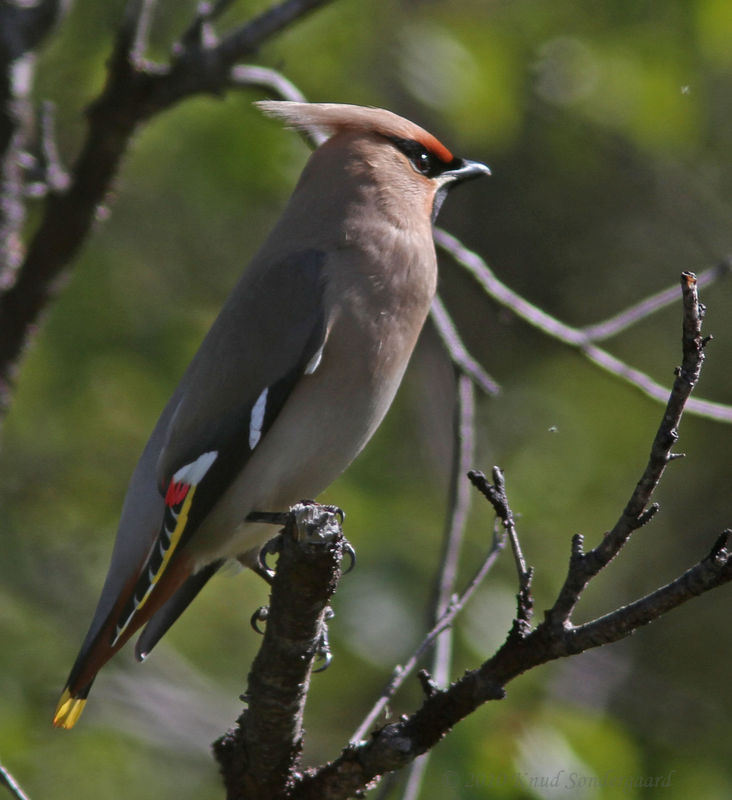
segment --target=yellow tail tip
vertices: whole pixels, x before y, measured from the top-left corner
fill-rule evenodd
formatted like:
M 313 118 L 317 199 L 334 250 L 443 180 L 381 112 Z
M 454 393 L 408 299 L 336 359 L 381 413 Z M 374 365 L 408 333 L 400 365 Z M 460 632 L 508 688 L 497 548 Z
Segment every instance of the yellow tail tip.
M 68 688 L 64 690 L 60 699 L 53 718 L 53 725 L 58 728 L 71 729 L 77 722 L 83 710 L 86 703 L 86 698 L 73 698 Z

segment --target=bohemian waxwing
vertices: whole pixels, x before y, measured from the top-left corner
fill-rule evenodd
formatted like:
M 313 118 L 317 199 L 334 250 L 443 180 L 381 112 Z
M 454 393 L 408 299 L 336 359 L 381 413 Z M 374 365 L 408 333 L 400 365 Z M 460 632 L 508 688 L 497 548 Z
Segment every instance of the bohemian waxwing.
M 251 512 L 281 511 L 304 497 L 316 497 L 347 467 L 373 434 L 391 404 L 430 307 L 436 286 L 436 259 L 431 226 L 449 186 L 491 172 L 485 165 L 456 158 L 431 133 L 386 110 L 348 105 L 260 101 L 260 109 L 296 128 L 316 127 L 330 136 L 311 156 L 278 223 L 234 289 L 162 413 L 130 481 L 108 574 L 93 619 L 52 720 L 57 727 L 71 728 L 79 718 L 97 671 L 147 622 L 135 651 L 141 661 L 227 558 L 249 561 L 273 534 L 271 525 L 246 521 Z

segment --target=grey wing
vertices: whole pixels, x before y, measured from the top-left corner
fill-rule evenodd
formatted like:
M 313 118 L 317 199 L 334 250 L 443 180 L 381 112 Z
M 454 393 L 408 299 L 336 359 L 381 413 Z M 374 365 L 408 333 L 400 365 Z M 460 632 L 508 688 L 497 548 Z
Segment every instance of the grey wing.
M 327 316 L 324 301 L 323 253 L 306 250 L 270 268 L 245 274 L 231 294 L 160 418 L 134 472 L 126 496 L 110 567 L 96 612 L 81 652 L 89 648 L 129 581 L 139 570 L 161 533 L 166 508 L 165 493 L 175 474 L 203 454 L 214 450 L 219 455 L 197 489 L 182 543 L 189 537 L 239 471 L 275 419 L 297 381 L 317 365 L 327 334 Z M 202 579 L 193 592 L 184 583 L 182 596 L 163 606 L 158 613 L 173 618 L 150 620 L 163 634 L 206 581 Z
M 208 450 L 234 445 L 250 454 L 278 413 L 294 385 L 308 369 L 315 366 L 324 345 L 327 332 L 323 267 L 325 255 L 319 251 L 309 250 L 294 255 L 274 266 L 245 275 L 232 293 L 202 344 L 181 382 L 185 390 L 170 422 L 158 465 L 158 485 L 164 490 L 175 471 Z

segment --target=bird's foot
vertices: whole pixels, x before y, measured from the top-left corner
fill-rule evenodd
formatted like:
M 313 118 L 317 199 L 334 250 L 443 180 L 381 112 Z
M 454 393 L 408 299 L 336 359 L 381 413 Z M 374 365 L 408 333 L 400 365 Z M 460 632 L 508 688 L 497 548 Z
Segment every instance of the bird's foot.
M 313 668 L 312 672 L 323 672 L 329 667 L 333 659 L 333 655 L 329 644 L 328 625 L 328 621 L 334 617 L 334 613 L 331 607 L 327 606 L 325 610 L 321 630 L 316 648 L 315 659 L 320 662 L 320 666 Z
M 246 520 L 248 522 L 270 524 L 284 526 L 287 522 L 289 518 L 289 512 L 272 512 L 252 511 L 247 515 Z
M 256 561 L 250 565 L 254 572 L 264 579 L 267 583 L 271 585 L 275 575 L 275 571 L 268 565 L 267 560 L 268 556 L 278 554 L 282 546 L 282 533 L 275 536 L 263 545 L 258 554 Z
M 356 554 L 355 550 L 348 540 L 344 539 L 343 544 L 343 549 L 344 555 L 348 556 L 349 563 L 346 569 L 342 569 L 342 575 L 347 575 L 355 568 L 356 562 Z
M 269 613 L 269 606 L 259 606 L 250 619 L 250 624 L 253 630 L 260 635 L 264 635 L 264 631 L 259 627 L 259 623 L 267 621 Z

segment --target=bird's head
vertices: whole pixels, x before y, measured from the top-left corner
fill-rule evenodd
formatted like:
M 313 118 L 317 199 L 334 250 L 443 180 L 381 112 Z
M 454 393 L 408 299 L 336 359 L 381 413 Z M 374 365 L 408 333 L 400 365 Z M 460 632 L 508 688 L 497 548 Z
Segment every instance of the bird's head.
M 448 190 L 457 183 L 490 174 L 490 169 L 482 163 L 456 157 L 434 136 L 413 122 L 384 109 L 332 103 L 303 103 L 284 101 L 261 101 L 256 104 L 267 115 L 283 120 L 289 126 L 328 139 L 320 149 L 342 164 L 349 174 L 380 189 L 381 198 L 394 214 L 403 214 L 408 211 L 407 204 L 424 212 L 433 222 Z M 331 175 L 329 180 L 336 181 L 337 175 Z

